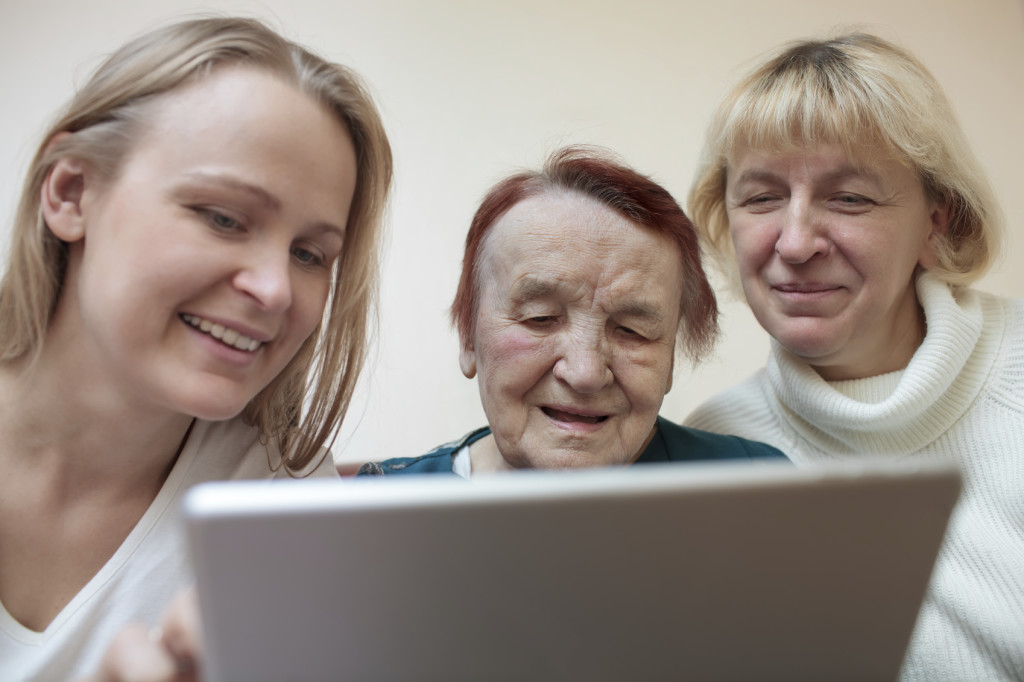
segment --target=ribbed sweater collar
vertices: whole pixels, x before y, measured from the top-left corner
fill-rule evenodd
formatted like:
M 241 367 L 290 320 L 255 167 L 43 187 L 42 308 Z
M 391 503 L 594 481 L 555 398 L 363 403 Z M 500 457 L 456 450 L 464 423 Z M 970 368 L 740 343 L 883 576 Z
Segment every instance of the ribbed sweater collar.
M 831 383 L 825 381 L 808 365 L 789 353 L 773 340 L 767 369 L 768 377 L 780 402 L 777 407 L 800 435 L 820 450 L 838 455 L 855 454 L 899 455 L 918 451 L 943 435 L 964 413 L 977 397 L 995 359 L 1000 329 L 985 329 L 982 294 L 969 289 L 953 289 L 926 272 L 917 277 L 916 288 L 927 322 L 926 337 L 906 368 L 899 372 L 855 380 Z

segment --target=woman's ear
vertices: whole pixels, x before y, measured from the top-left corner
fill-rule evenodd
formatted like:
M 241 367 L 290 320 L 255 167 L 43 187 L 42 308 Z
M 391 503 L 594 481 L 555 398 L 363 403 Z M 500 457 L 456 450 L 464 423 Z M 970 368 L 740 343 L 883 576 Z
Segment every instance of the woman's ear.
M 919 256 L 918 264 L 925 269 L 929 269 L 938 265 L 939 242 L 948 234 L 951 218 L 953 200 L 949 197 L 945 196 L 935 202 L 930 213 L 931 230 Z
M 80 159 L 72 157 L 61 157 L 55 163 L 45 179 L 41 188 L 40 202 L 42 214 L 47 225 L 53 234 L 64 242 L 74 242 L 84 237 L 85 225 L 82 200 L 86 184 L 86 164 Z
M 475 377 L 477 371 L 476 364 L 475 351 L 472 342 L 464 341 L 460 341 L 460 351 L 459 360 L 460 368 L 465 376 L 471 379 Z
M 675 352 L 675 348 L 673 347 L 672 355 L 668 374 L 667 378 L 666 387 L 664 393 L 666 395 L 671 391 L 673 384 L 674 372 Z

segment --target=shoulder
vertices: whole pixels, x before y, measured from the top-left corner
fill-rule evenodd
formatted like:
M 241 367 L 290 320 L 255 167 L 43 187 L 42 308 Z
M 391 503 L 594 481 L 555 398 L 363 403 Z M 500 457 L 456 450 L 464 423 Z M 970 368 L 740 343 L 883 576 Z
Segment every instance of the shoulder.
M 322 447 L 317 457 L 303 470 L 290 474 L 283 464 L 280 444 L 276 438 L 262 439 L 257 428 L 248 424 L 240 416 L 227 420 L 212 422 L 197 419 L 193 424 L 182 458 L 191 450 L 196 460 L 195 466 L 210 471 L 210 479 L 251 479 L 305 477 L 337 477 L 332 451 Z
M 670 461 L 689 460 L 780 458 L 786 457 L 780 450 L 768 444 L 734 435 L 717 433 L 676 424 L 659 416 L 657 424 L 659 435 L 664 439 L 667 457 Z
M 981 294 L 985 310 L 986 333 L 991 337 L 990 347 L 995 360 L 994 369 L 988 380 L 989 388 L 1005 398 L 1002 399 L 1009 404 L 1020 406 L 1024 404 L 1024 299 L 1016 298 L 1006 298 L 990 294 Z
M 684 425 L 693 429 L 752 437 L 755 432 L 753 425 L 771 419 L 772 411 L 770 405 L 772 399 L 772 393 L 766 370 L 762 369 L 739 383 L 714 395 L 696 408 L 683 421 Z
M 425 474 L 430 473 L 453 473 L 452 456 L 462 448 L 471 444 L 490 434 L 490 427 L 481 427 L 460 438 L 443 444 L 423 455 L 415 457 L 400 457 L 392 458 L 379 462 L 368 462 L 359 468 L 357 475 Z
M 279 449 L 275 443 L 261 443 L 257 429 L 245 423 L 240 416 L 227 420 L 211 422 L 197 419 L 193 424 L 176 466 L 183 465 L 188 471 L 190 480 L 220 480 L 269 478 L 275 476 L 271 466 L 271 461 L 280 461 Z

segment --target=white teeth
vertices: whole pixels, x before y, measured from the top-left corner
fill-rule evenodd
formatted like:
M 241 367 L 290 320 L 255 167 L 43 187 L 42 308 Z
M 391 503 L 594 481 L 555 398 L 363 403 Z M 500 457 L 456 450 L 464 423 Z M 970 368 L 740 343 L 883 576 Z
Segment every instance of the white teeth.
M 243 351 L 256 351 L 263 343 L 231 329 L 227 328 L 220 324 L 189 314 L 181 314 L 181 319 L 190 325 L 230 346 Z

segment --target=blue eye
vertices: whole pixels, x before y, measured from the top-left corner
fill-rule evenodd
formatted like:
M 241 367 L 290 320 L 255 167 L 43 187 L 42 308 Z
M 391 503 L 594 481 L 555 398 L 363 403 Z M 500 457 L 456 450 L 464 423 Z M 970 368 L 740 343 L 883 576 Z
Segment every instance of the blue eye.
M 215 210 L 201 207 L 193 209 L 217 230 L 227 232 L 243 230 L 243 226 L 239 221 Z
M 302 265 L 312 267 L 323 265 L 324 261 L 321 256 L 308 249 L 298 246 L 292 248 L 292 256 Z
M 221 214 L 212 214 L 211 219 L 219 226 L 229 228 L 234 228 L 239 226 L 238 222 L 233 219 Z

